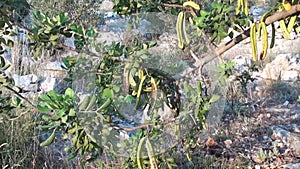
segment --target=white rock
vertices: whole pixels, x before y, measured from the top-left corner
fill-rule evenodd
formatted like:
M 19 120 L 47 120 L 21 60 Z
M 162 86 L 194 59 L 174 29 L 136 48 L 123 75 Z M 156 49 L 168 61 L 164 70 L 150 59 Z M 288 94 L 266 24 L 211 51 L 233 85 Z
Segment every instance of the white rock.
M 57 84 L 57 79 L 53 77 L 49 76 L 45 78 L 40 84 L 40 88 L 43 92 L 47 92 L 51 90 L 54 90 Z
M 53 61 L 55 62 L 50 62 L 46 64 L 44 69 L 53 70 L 65 70 L 61 67 L 64 66 L 64 63 L 59 61 Z
M 288 106 L 289 105 L 289 101 L 285 101 L 283 104 L 283 106 Z
M 75 38 L 73 37 L 69 37 L 71 38 L 66 38 L 65 42 L 64 40 L 64 45 L 70 47 L 75 48 Z
M 299 74 L 297 71 L 291 70 L 290 69 L 290 61 L 293 57 L 292 54 L 279 54 L 281 55 L 277 55 L 275 59 L 270 63 L 267 64 L 262 72 L 262 75 L 261 75 L 263 78 L 276 80 L 280 78 L 283 80 L 297 80 L 297 78 Z
M 282 165 L 282 168 L 285 169 L 299 169 L 300 167 L 300 163 L 292 163 L 294 164 L 291 163 L 289 164 Z
M 21 75 L 13 74 L 12 77 L 14 81 L 15 85 L 16 86 L 24 90 L 29 91 L 36 91 L 37 89 L 37 85 L 38 77 L 34 74 L 30 74 L 22 76 Z
M 290 70 L 282 72 L 281 79 L 284 80 L 291 80 L 295 81 L 298 80 L 299 76 L 299 72 L 295 70 Z
M 255 165 L 255 169 L 261 169 L 260 165 Z
M 97 38 L 97 41 L 100 42 L 108 44 L 110 44 L 115 41 L 122 41 L 123 39 L 123 33 L 119 32 L 115 33 L 116 32 L 101 32 Z
M 158 110 L 158 114 L 161 118 L 162 121 L 167 121 L 173 118 L 174 118 L 174 114 L 172 109 L 164 102 L 162 108 L 159 108 Z
M 101 4 L 100 9 L 100 11 L 112 11 L 113 7 L 114 7 L 114 3 L 113 2 L 108 0 L 104 0 Z
M 243 56 L 240 55 L 240 56 L 235 57 L 232 61 L 235 63 L 234 68 L 240 71 L 248 71 L 249 68 L 252 64 L 252 60 L 250 58 Z
M 263 136 L 264 141 L 265 140 L 268 140 L 269 138 L 269 137 L 265 135 L 266 136 Z

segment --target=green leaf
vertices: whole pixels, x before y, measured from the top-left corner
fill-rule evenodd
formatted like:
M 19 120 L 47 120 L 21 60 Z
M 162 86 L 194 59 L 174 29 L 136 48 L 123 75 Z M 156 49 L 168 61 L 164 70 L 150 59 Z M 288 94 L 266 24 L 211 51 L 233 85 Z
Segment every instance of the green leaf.
M 204 17 L 208 16 L 210 13 L 204 10 L 201 10 L 200 12 L 200 16 L 202 16 L 197 18 L 202 18 L 202 20 L 206 19 Z
M 217 2 L 212 2 L 211 5 L 212 8 L 220 8 L 221 7 L 219 3 Z
M 137 4 L 137 8 L 139 8 L 143 7 L 143 4 L 139 2 Z
M 48 96 L 51 98 L 57 99 L 59 95 L 60 94 L 57 94 L 55 90 L 52 90 L 48 92 Z
M 37 104 L 37 109 L 42 113 L 46 113 L 51 111 L 52 110 L 47 107 L 42 106 L 38 105 Z
M 72 117 L 76 116 L 76 113 L 74 109 L 73 108 L 71 109 L 70 110 L 68 115 Z
M 39 11 L 37 11 L 34 16 L 41 21 L 44 19 L 45 19 L 45 15 Z
M 77 25 L 76 24 L 72 24 L 70 27 L 71 30 L 75 32 L 77 31 Z
M 102 97 L 105 98 L 109 98 L 113 99 L 114 98 L 114 94 L 113 90 L 109 88 L 105 88 L 103 91 Z
M 216 95 L 214 95 L 210 98 L 209 103 L 213 103 L 217 101 L 218 99 L 219 101 L 220 96 Z
M 6 64 L 5 61 L 4 57 L 0 56 L 0 68 L 3 68 L 5 65 Z
M 0 28 L 4 28 L 6 22 L 4 21 L 0 21 Z
M 50 41 L 54 41 L 58 39 L 59 36 L 57 35 L 50 35 Z
M 61 122 L 65 124 L 67 123 L 68 117 L 66 114 L 65 117 L 64 115 L 61 119 Z
M 44 121 L 50 121 L 50 116 L 46 115 L 43 115 L 42 118 Z
M 158 43 L 155 41 L 150 41 L 149 43 L 149 47 L 152 47 L 156 45 Z
M 67 88 L 65 92 L 65 96 L 68 96 L 70 98 L 74 98 L 75 95 L 73 89 L 69 88 Z
M 47 94 L 43 94 L 39 96 L 38 99 L 40 101 L 45 101 L 43 102 L 51 101 L 51 100 Z
M 74 159 L 77 155 L 77 151 L 75 152 L 73 152 L 69 155 L 68 160 L 70 160 Z
M 8 39 L 7 42 L 7 44 L 6 45 L 10 47 L 13 47 L 14 46 L 14 42 L 12 40 Z
M 115 85 L 114 84 L 113 89 L 117 94 L 120 90 L 120 87 Z
M 87 30 L 86 35 L 86 36 L 90 37 L 94 37 L 96 34 L 96 33 L 95 29 L 89 29 L 91 30 Z
M 132 102 L 134 98 L 132 95 L 128 95 L 124 98 L 125 102 L 129 103 L 133 103 Z

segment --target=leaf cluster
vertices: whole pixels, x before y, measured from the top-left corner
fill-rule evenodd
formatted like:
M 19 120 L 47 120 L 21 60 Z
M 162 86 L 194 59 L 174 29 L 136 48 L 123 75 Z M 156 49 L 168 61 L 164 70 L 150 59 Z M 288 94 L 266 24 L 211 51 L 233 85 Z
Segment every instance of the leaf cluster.
M 51 18 L 39 11 L 38 11 L 33 14 L 35 22 L 33 28 L 30 32 L 29 37 L 33 42 L 31 44 L 35 52 L 34 57 L 36 59 L 39 57 L 41 49 L 44 48 L 48 49 L 53 48 L 62 47 L 60 42 L 62 38 L 68 38 L 73 37 L 75 40 L 75 45 L 76 49 L 82 49 L 86 44 L 88 38 L 95 37 L 96 33 L 95 29 L 91 29 L 85 30 L 83 26 L 72 23 L 66 13 L 61 13 L 56 16 Z
M 120 15 L 126 15 L 135 14 L 141 12 L 164 12 L 168 13 L 177 14 L 178 13 L 178 9 L 174 8 L 173 5 L 175 6 L 180 5 L 183 3 L 183 0 L 155 0 L 151 1 L 147 0 L 138 1 L 132 0 L 116 0 L 114 1 L 115 5 L 114 8 L 114 12 L 116 12 Z
M 42 114 L 42 118 L 44 122 L 44 125 L 38 127 L 43 130 L 52 130 L 52 134 L 44 141 L 39 145 L 46 146 L 50 145 L 58 134 L 57 131 L 61 131 L 68 138 L 70 135 L 72 143 L 70 148 L 67 147 L 66 150 L 71 152 L 70 159 L 75 158 L 79 152 L 82 157 L 87 152 L 93 152 L 97 150 L 101 150 L 97 144 L 94 138 L 87 134 L 83 127 L 79 121 L 78 114 L 78 109 L 76 105 L 76 96 L 74 92 L 71 88 L 68 88 L 63 95 L 57 93 L 53 90 L 45 94 L 40 95 L 38 99 L 40 103 L 37 107 Z
M 199 16 L 193 18 L 195 25 L 206 33 L 211 36 L 211 42 L 216 42 L 214 43 L 218 44 L 222 41 L 221 40 L 228 36 L 232 37 L 233 33 L 228 31 L 230 27 L 231 28 L 236 28 L 236 25 L 240 25 L 245 26 L 247 25 L 247 17 L 244 15 L 236 15 L 234 14 L 235 8 L 231 2 L 227 1 L 215 1 L 213 2 L 204 4 L 204 8 L 199 11 Z M 241 31 L 239 30 L 242 27 L 238 27 L 237 31 Z
M 77 24 L 82 25 L 85 27 L 90 27 L 91 25 L 95 26 L 99 23 L 99 19 L 101 19 L 101 16 L 99 15 L 99 11 L 102 0 L 96 0 L 92 1 L 88 0 L 79 0 L 81 1 L 75 0 L 30 0 L 30 4 L 41 11 L 46 15 L 50 17 L 53 17 L 58 15 L 62 12 L 67 13 L 71 20 Z

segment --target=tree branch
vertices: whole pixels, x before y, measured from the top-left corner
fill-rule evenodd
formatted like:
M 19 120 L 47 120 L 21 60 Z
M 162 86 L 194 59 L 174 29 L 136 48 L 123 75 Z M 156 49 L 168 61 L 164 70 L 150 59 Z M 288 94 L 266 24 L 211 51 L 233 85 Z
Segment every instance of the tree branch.
M 237 44 L 249 37 L 250 37 L 250 28 L 249 28 L 242 33 L 231 40 L 223 45 L 219 46 L 217 51 L 216 52 L 217 54 L 218 55 L 213 58 L 217 57 L 225 52 Z M 275 13 L 272 15 L 268 17 L 267 17 L 265 21 L 266 25 L 268 25 L 275 22 L 286 18 L 290 16 L 294 15 L 299 12 L 300 12 L 300 4 L 296 5 L 294 5 L 290 10 L 286 11 L 279 12 Z
M 250 37 L 250 27 L 243 32 L 234 38 L 224 44 L 217 47 L 215 53 L 211 52 L 206 54 L 207 55 L 200 58 L 202 59 L 196 59 L 196 61 L 193 67 L 195 68 L 190 68 L 186 69 L 183 73 L 177 74 L 172 77 L 177 80 L 178 80 L 195 71 L 201 69 L 200 71 L 202 71 L 203 66 L 218 57 L 225 52 L 242 41 Z M 300 4 L 296 5 L 294 5 L 290 10 L 286 11 L 277 12 L 270 16 L 266 18 L 265 22 L 267 26 L 268 25 L 280 20 L 284 19 L 288 17 L 296 14 L 300 12 Z

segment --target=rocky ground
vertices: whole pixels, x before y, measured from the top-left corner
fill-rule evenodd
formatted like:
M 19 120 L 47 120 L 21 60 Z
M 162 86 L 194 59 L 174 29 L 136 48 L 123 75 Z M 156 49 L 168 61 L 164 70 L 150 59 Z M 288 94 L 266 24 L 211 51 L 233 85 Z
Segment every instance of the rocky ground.
M 201 161 L 202 167 L 200 168 L 251 168 L 260 169 L 276 168 L 295 169 L 300 167 L 300 145 L 299 116 L 300 110 L 299 105 L 297 103 L 287 105 L 279 104 L 276 106 L 263 106 L 259 103 L 254 111 L 248 109 L 241 115 L 234 114 L 233 112 L 228 112 L 225 114 L 219 129 L 217 129 L 217 133 L 204 141 L 203 144 L 204 145 L 202 157 L 205 159 L 214 159 L 207 163 Z M 249 106 L 254 106 L 250 104 Z

